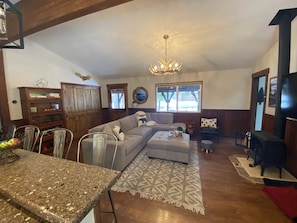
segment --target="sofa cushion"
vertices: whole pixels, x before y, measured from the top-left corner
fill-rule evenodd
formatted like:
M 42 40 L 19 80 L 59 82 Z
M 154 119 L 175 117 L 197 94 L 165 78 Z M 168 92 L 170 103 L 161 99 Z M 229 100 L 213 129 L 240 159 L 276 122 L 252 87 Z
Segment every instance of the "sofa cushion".
M 131 129 L 137 127 L 137 119 L 135 115 L 130 115 L 128 116 L 127 116 L 123 118 L 119 119 L 120 125 L 124 133 L 128 132 Z
M 119 121 L 120 120 L 114 120 L 116 121 L 112 121 L 105 124 L 110 125 L 108 126 L 112 129 L 116 126 L 120 126 L 121 128 L 121 125 Z
M 148 120 L 152 120 L 159 124 L 172 124 L 173 122 L 173 114 L 171 113 L 150 113 L 150 119 Z M 147 115 L 148 117 L 148 114 Z
M 150 126 L 157 125 L 157 123 L 155 121 L 151 120 L 147 122 L 146 121 L 146 126 Z
M 157 124 L 159 125 L 150 126 L 153 130 L 153 132 L 162 131 L 177 130 L 177 127 L 173 124 Z
M 103 124 L 92 128 L 88 130 L 88 133 L 97 132 L 103 132 L 103 130 L 105 126 L 105 124 Z
M 137 127 L 132 129 L 129 131 L 128 131 L 126 135 L 140 135 L 144 137 L 146 139 L 147 137 L 151 137 L 152 135 L 152 128 L 144 126 L 140 126 L 142 127 Z
M 109 125 L 105 125 L 103 129 L 103 132 L 111 135 L 115 135 L 113 131 L 110 127 Z M 112 139 L 113 137 L 112 136 L 108 136 L 108 139 Z
M 112 135 L 114 134 L 112 130 L 109 125 L 105 125 L 102 132 L 109 134 L 113 134 Z
M 136 148 L 140 145 L 143 139 L 143 137 L 139 135 L 126 135 L 124 142 L 123 140 L 125 150 L 125 154 L 128 155 Z

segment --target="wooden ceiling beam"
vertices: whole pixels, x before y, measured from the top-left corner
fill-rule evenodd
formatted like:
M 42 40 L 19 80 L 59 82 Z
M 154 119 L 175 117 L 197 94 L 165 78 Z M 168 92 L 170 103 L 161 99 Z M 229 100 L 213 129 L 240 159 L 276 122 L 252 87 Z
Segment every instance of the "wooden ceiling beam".
M 36 0 L 23 0 L 14 5 L 18 8 L 17 9 L 22 13 L 23 26 L 23 30 L 24 36 L 26 36 L 42 30 L 65 22 L 86 15 L 106 9 L 112 7 L 128 2 L 133 0 L 70 0 L 42 0 L 44 1 Z M 16 20 L 7 21 L 7 25 L 8 35 L 9 39 L 13 41 L 19 39 L 18 32 L 18 24 Z

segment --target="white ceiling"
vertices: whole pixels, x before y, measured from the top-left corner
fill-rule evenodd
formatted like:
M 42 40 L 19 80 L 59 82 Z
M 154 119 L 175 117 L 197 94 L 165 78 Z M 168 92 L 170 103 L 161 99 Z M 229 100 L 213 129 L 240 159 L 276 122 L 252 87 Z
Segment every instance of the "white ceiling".
M 134 1 L 70 21 L 26 37 L 31 40 L 87 70 L 90 74 L 105 77 L 150 75 L 148 68 L 151 64 L 157 63 L 164 55 L 164 44 L 163 35 L 168 33 L 168 56 L 178 60 L 183 64 L 182 73 L 239 68 L 253 67 L 255 63 L 272 45 L 276 41 L 278 33 L 278 26 L 267 26 L 279 9 L 296 8 L 297 0 L 251 0 L 247 1 L 231 0 L 147 0 L 134 0 Z

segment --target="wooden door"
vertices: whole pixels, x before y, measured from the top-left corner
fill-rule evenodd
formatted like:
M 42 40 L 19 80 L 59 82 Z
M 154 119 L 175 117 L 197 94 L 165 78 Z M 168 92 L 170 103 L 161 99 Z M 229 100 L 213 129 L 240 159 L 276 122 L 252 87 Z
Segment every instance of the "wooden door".
M 61 83 L 64 110 L 65 118 L 65 122 L 66 128 L 70 129 L 74 134 L 75 138 L 78 138 L 87 132 L 91 128 L 97 125 L 101 124 L 101 91 L 99 86 L 81 85 L 66 83 Z
M 109 116 L 109 120 L 111 121 L 119 119 L 128 115 L 128 102 L 127 89 L 127 85 L 126 83 L 124 84 L 108 84 L 107 87 L 108 94 Z
M 251 123 L 250 121 L 250 130 L 255 130 L 256 125 L 257 115 L 259 115 L 259 113 L 257 113 L 257 106 L 259 102 L 259 90 L 258 88 L 259 84 L 259 80 L 261 77 L 265 77 L 265 84 L 264 91 L 263 106 L 264 104 L 263 109 L 260 115 L 264 116 L 265 112 L 266 99 L 267 85 L 267 79 L 269 73 L 269 69 L 270 68 L 263 70 L 256 73 L 252 74 L 252 84 L 251 97 L 250 112 L 251 110 L 250 116 Z M 262 118 L 261 121 L 262 122 L 263 122 Z

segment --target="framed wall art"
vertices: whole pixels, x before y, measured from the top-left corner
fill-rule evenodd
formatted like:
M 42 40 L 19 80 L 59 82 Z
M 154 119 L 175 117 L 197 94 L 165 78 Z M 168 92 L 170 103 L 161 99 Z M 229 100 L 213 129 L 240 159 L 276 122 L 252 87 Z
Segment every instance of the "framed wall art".
M 276 101 L 277 85 L 277 77 L 272 77 L 271 79 L 270 77 L 269 93 L 269 97 L 268 106 L 271 107 L 275 107 L 276 105 Z

